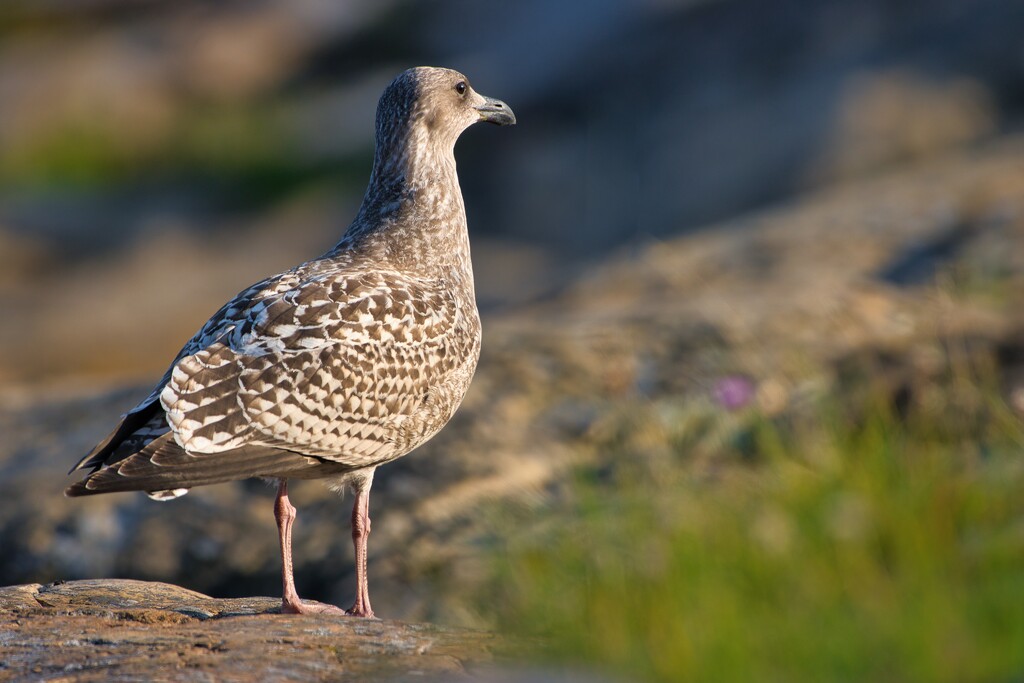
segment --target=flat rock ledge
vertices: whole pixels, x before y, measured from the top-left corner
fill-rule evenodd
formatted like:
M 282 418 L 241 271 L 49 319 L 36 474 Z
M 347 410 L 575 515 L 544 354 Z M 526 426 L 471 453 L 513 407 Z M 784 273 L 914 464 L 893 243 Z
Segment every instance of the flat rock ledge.
M 280 614 L 280 599 L 266 597 L 217 599 L 166 583 L 107 579 L 21 585 L 0 588 L 0 680 L 92 681 L 143 680 L 176 681 L 329 680 L 333 681 L 452 680 L 491 678 L 496 652 L 505 649 L 501 638 L 491 633 L 383 620 L 369 620 L 323 615 L 300 616 Z

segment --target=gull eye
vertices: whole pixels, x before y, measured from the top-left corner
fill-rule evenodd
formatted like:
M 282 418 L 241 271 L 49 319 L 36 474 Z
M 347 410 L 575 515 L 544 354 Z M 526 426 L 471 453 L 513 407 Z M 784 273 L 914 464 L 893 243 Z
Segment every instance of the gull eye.
M 468 89 L 468 84 L 464 81 L 460 81 L 455 84 L 455 88 L 456 92 L 460 95 L 464 95 Z

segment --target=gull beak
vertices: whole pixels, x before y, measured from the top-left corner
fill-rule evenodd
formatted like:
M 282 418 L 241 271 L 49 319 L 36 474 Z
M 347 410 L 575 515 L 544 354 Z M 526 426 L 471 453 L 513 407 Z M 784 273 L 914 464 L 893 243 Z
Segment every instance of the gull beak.
M 476 107 L 480 115 L 480 120 L 498 125 L 514 125 L 516 122 L 516 117 L 508 105 L 501 101 L 493 98 L 484 97 L 484 103 Z

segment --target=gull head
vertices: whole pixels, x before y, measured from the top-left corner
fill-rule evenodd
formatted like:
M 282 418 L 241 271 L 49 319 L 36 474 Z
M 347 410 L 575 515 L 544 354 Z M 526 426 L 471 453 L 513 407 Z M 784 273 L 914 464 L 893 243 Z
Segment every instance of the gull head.
M 402 72 L 387 86 L 378 103 L 376 123 L 378 146 L 392 147 L 398 136 L 425 138 L 434 144 L 451 149 L 463 131 L 475 123 L 483 121 L 499 125 L 514 125 L 516 118 L 510 107 L 500 100 L 482 95 L 473 89 L 467 77 L 454 70 L 435 67 L 415 67 Z

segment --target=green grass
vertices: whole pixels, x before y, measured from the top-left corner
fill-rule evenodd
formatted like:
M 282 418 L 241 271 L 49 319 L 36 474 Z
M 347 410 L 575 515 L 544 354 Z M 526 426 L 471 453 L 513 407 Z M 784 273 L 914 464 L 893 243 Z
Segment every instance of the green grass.
M 603 670 L 627 680 L 676 681 L 1007 681 L 1024 679 L 1024 431 L 990 384 L 955 368 L 943 378 L 919 383 L 902 405 L 874 379 L 849 386 L 793 417 L 769 419 L 755 413 L 720 415 L 711 405 L 695 410 L 662 402 L 625 408 L 593 440 L 600 464 L 580 471 L 559 508 L 544 512 L 545 524 L 521 518 L 533 531 L 512 537 L 496 563 L 495 577 L 480 602 L 499 627 L 545 638 L 544 659 Z
M 256 106 L 192 104 L 176 114 L 172 123 L 164 129 L 145 132 L 123 130 L 109 120 L 68 120 L 19 142 L 0 157 L 0 182 L 18 188 L 70 188 L 95 191 L 147 183 L 187 184 L 232 195 L 243 202 L 255 205 L 265 204 L 309 184 L 326 180 L 361 190 L 372 161 L 372 150 L 364 150 L 341 158 L 324 160 L 307 158 L 296 152 L 286 114 L 278 103 L 270 102 Z

